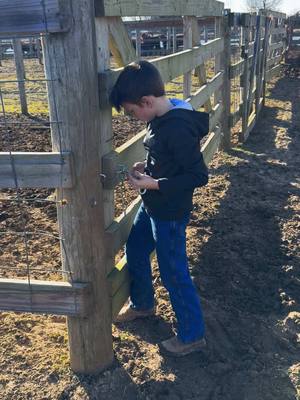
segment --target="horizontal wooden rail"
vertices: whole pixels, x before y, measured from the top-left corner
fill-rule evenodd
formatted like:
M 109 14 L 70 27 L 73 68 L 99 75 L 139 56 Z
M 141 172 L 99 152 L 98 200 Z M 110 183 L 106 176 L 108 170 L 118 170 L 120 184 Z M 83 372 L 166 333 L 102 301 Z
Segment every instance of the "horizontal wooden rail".
M 267 69 L 272 69 L 270 68 L 276 65 L 279 64 L 282 58 L 282 54 L 278 55 L 274 57 L 267 60 Z
M 202 106 L 205 102 L 209 100 L 213 93 L 217 91 L 222 86 L 223 82 L 223 77 L 224 75 L 222 71 L 218 73 L 210 80 L 198 90 L 188 99 L 191 104 L 193 108 L 197 109 Z
M 271 80 L 281 71 L 282 65 L 283 64 L 279 64 L 277 65 L 271 69 L 267 71 L 266 72 L 266 81 L 270 81 Z
M 95 0 L 96 16 L 100 17 L 103 16 L 161 16 L 203 16 L 201 17 L 210 16 L 222 16 L 224 7 L 223 3 L 218 1 L 212 0 L 208 2 L 205 0 L 191 0 L 179 1 L 161 0 L 157 1 L 141 0 L 137 2 L 126 0 Z
M 244 65 L 245 61 L 242 59 L 236 63 L 231 65 L 229 68 L 229 77 L 230 79 L 234 79 L 234 78 L 243 74 L 244 70 Z
M 122 284 L 118 289 L 117 292 L 113 295 L 112 300 L 112 320 L 114 320 L 125 303 L 129 297 L 130 293 L 130 283 L 129 279 L 125 279 Z
M 108 281 L 111 287 L 112 307 L 112 312 L 114 318 L 118 313 L 129 296 L 129 288 L 130 278 L 128 269 L 127 264 L 126 256 L 123 257 L 109 274 L 108 277 Z M 150 256 L 151 261 L 155 255 L 155 251 L 153 251 Z
M 125 243 L 129 234 L 134 218 L 141 203 L 140 196 L 134 200 L 126 210 L 125 215 L 124 213 L 119 217 L 115 219 L 111 225 L 107 228 L 105 232 L 107 241 L 106 245 L 107 251 L 108 249 L 109 254 L 115 255 Z
M 71 162 L 71 152 L 64 152 L 61 154 L 58 152 L 46 153 L 32 152 L 12 152 L 11 154 L 7 152 L 0 152 L 0 188 L 61 188 L 59 187 L 68 188 L 73 186 Z M 17 180 L 17 185 L 15 179 L 15 175 Z
M 216 126 L 219 122 L 220 121 L 223 110 L 223 106 L 221 103 L 217 103 L 213 108 L 210 113 L 209 124 L 209 131 L 212 132 L 215 130 Z
M 271 35 L 281 35 L 286 34 L 287 31 L 285 27 L 277 27 L 272 29 L 271 30 Z
M 251 132 L 255 125 L 256 121 L 255 110 L 249 117 L 247 129 L 246 128 L 245 132 L 240 132 L 240 141 L 245 142 L 249 136 Z
M 285 19 L 287 14 L 276 11 L 262 9 L 258 12 L 262 15 L 272 17 L 278 19 Z
M 284 43 L 282 42 L 276 42 L 278 43 L 274 43 L 269 46 L 269 49 L 272 53 L 272 51 L 280 49 L 284 47 Z
M 206 61 L 223 51 L 224 47 L 224 40 L 221 38 L 217 38 L 199 46 L 166 56 L 151 60 L 152 64 L 158 69 L 164 82 L 168 82 L 175 78 L 184 74 L 190 71 L 199 65 L 202 65 Z M 123 68 L 120 68 L 115 70 L 110 70 L 99 74 L 100 102 L 100 106 L 107 106 L 109 99 L 109 94 Z
M 87 314 L 89 309 L 89 285 L 85 283 L 74 283 L 50 281 L 31 280 L 30 285 L 27 280 L 15 279 L 8 279 L 0 278 L 0 310 L 5 311 L 15 311 L 35 313 L 39 313 L 54 314 L 72 316 L 83 316 Z
M 0 37 L 10 37 L 22 34 L 37 34 L 49 32 L 51 33 L 58 32 L 64 32 L 68 30 L 70 26 L 70 19 L 67 14 L 64 2 L 57 0 L 44 0 L 45 7 L 43 6 L 43 2 L 40 0 L 13 0 L 1 0 L 0 9 Z
M 112 297 L 113 297 L 123 283 L 124 281 L 129 279 L 129 273 L 127 267 L 127 263 L 126 256 L 125 254 L 122 258 L 112 270 L 108 275 L 107 278 L 110 285 L 110 292 Z
M 219 147 L 221 139 L 221 130 L 218 126 L 213 133 L 211 132 L 208 137 L 201 149 L 205 163 L 208 165 L 217 151 Z
M 242 59 L 236 63 L 231 65 L 229 68 L 229 73 L 230 79 L 234 79 L 234 78 L 243 74 L 244 70 L 244 59 Z M 249 71 L 252 67 L 253 53 L 253 47 L 251 51 L 249 51 L 248 61 L 249 59 Z M 263 53 L 263 49 L 260 49 L 260 53 Z

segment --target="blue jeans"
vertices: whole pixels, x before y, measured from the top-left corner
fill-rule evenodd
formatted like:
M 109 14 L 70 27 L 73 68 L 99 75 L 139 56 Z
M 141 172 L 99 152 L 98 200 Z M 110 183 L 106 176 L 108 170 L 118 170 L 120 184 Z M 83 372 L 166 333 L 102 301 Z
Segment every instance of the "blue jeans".
M 128 266 L 131 279 L 130 295 L 132 307 L 138 310 L 146 310 L 151 309 L 154 305 L 154 292 L 152 282 L 152 277 L 150 259 L 150 255 L 155 248 L 162 282 L 169 293 L 171 303 L 177 319 L 177 333 L 180 340 L 184 343 L 192 342 L 204 336 L 204 323 L 199 298 L 190 276 L 188 266 L 186 251 L 186 227 L 189 221 L 189 215 L 187 215 L 181 220 L 167 221 L 159 220 L 149 216 L 143 205 L 138 209 L 126 246 L 126 253 Z

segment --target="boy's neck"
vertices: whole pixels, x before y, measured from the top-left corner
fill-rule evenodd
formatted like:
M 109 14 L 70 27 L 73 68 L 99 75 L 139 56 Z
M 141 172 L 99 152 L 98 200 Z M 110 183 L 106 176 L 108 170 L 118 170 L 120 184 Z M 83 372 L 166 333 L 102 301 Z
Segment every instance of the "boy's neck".
M 156 97 L 155 100 L 155 115 L 156 117 L 160 117 L 162 116 L 172 109 L 172 104 L 169 99 L 165 96 L 160 96 L 162 97 Z

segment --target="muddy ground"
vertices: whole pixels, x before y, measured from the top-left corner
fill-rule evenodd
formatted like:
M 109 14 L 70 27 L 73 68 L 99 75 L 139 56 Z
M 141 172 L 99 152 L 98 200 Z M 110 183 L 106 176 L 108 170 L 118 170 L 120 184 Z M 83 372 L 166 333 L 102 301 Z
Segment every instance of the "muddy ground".
M 255 128 L 245 145 L 234 147 L 230 152 L 217 154 L 210 166 L 210 183 L 196 192 L 194 209 L 188 231 L 188 251 L 192 275 L 201 295 L 207 330 L 208 351 L 176 360 L 159 353 L 158 343 L 172 335 L 174 317 L 165 291 L 161 286 L 155 262 L 154 269 L 157 305 L 157 315 L 147 321 L 134 322 L 113 328 L 115 363 L 109 370 L 96 376 L 85 377 L 71 372 L 69 366 L 65 317 L 37 316 L 28 314 L 0 313 L 0 398 L 4 400 L 44 399 L 107 400 L 117 399 L 132 400 L 284 400 L 300 399 L 300 252 L 299 248 L 300 216 L 300 134 L 300 75 L 297 69 L 286 70 L 286 75 L 270 84 L 266 105 Z M 55 234 L 57 230 L 55 203 L 38 201 L 37 196 L 44 201 L 52 191 L 28 191 L 21 193 L 26 199 L 21 206 L 6 199 L 16 196 L 14 192 L 2 190 L 0 206 L 0 231 L 20 230 L 26 225 L 27 230 L 38 230 Z M 41 266 L 53 270 L 41 275 L 48 278 L 58 279 L 60 266 L 58 241 L 35 234 L 28 242 L 29 260 L 32 268 Z M 20 150 L 44 151 L 50 149 L 49 132 L 44 129 L 32 131 L 23 127 L 21 131 L 12 127 L 6 141 L 2 131 L 3 150 L 7 150 L 7 146 Z M 0 266 L 16 266 L 23 271 L 1 271 L 1 276 L 24 276 L 27 261 L 25 256 L 24 240 L 11 234 L 1 235 Z M 132 123 L 123 117 L 114 124 L 116 134 L 122 142 L 131 131 Z M 40 270 L 33 277 L 41 277 Z

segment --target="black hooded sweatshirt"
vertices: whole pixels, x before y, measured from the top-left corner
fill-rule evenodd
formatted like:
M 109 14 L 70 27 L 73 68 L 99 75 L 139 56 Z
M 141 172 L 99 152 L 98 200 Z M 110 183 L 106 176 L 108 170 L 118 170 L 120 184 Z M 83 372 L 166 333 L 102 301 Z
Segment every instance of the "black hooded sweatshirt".
M 206 185 L 208 181 L 208 171 L 203 159 L 200 149 L 200 140 L 209 132 L 209 114 L 182 108 L 174 108 L 162 116 L 155 118 L 147 124 L 147 133 L 144 140 L 144 146 L 146 150 L 146 162 L 145 173 L 158 180 L 159 190 L 146 190 L 142 197 L 146 209 L 151 216 L 163 220 L 178 220 L 192 210 L 193 205 L 192 200 L 194 188 Z

